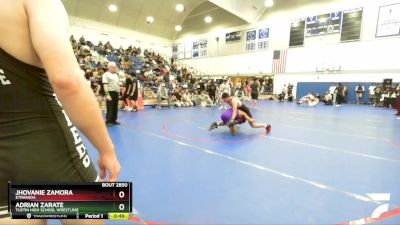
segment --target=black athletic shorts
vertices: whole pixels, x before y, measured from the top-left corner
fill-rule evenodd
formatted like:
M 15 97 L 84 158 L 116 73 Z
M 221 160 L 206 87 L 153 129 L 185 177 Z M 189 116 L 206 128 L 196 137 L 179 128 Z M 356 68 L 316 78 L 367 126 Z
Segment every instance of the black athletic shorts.
M 85 147 L 78 136 L 76 128 L 72 126 L 69 130 L 66 124 L 62 124 L 58 122 L 53 118 L 38 118 L 26 121 L 19 127 L 12 126 L 8 127 L 2 126 L 0 130 L 0 139 L 7 135 L 7 141 L 0 141 L 0 218 L 8 216 L 8 214 L 3 214 L 7 211 L 8 187 L 8 181 L 15 181 L 22 182 L 29 181 L 44 182 L 48 181 L 73 182 L 98 181 L 97 173 Z
M 124 94 L 122 98 L 123 101 L 130 100 L 131 97 L 130 94 Z
M 251 118 L 252 118 L 252 115 L 248 107 L 242 103 L 242 106 L 240 107 L 238 107 L 238 109 L 244 112 Z
M 137 101 L 138 97 L 138 94 L 134 94 L 128 98 L 131 100 L 136 101 Z
M 258 100 L 258 98 L 259 94 L 257 93 L 251 93 L 251 98 L 254 100 Z

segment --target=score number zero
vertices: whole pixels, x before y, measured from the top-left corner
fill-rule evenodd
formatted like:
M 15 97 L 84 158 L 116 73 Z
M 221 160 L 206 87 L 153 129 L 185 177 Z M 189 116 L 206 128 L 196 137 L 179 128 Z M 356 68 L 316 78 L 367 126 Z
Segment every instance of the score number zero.
M 128 183 L 102 183 L 102 187 L 109 187 L 126 188 L 128 187 Z M 121 199 L 123 199 L 125 196 L 125 192 L 123 191 L 119 191 L 118 193 L 118 197 Z M 120 211 L 124 211 L 125 209 L 125 205 L 120 203 L 118 207 Z
M 125 192 L 123 191 L 119 191 L 118 196 L 121 200 L 122 199 L 125 197 Z M 124 211 L 125 207 L 125 205 L 123 204 L 119 204 L 118 208 L 119 208 L 120 211 Z

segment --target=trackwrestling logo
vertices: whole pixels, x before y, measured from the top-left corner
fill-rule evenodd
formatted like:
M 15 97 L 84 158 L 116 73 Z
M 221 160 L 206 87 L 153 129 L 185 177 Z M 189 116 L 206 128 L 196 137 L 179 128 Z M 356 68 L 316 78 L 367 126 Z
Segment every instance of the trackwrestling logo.
M 367 196 L 371 198 L 372 200 L 380 202 L 389 202 L 390 200 L 390 193 L 367 193 Z M 376 219 L 380 218 L 382 215 L 383 214 L 389 211 L 389 205 L 388 203 L 386 204 L 382 204 L 377 207 L 373 212 L 371 216 L 371 218 Z

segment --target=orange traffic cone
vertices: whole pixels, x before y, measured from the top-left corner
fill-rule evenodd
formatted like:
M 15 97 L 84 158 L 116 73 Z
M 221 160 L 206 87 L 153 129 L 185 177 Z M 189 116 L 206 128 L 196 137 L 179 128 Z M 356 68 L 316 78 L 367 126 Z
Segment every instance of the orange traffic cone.
M 143 99 L 141 93 L 141 89 L 139 89 L 138 92 L 137 106 L 138 110 L 143 110 L 144 108 L 144 104 Z

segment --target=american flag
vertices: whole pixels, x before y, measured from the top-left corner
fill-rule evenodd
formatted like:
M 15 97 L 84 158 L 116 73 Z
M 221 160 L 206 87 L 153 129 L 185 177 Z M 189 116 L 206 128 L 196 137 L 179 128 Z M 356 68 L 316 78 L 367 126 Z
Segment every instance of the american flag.
M 272 73 L 284 73 L 286 68 L 287 48 L 286 50 L 275 50 L 273 53 L 272 69 Z

